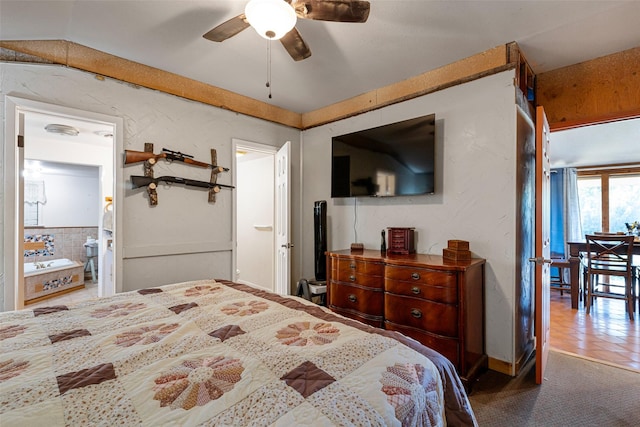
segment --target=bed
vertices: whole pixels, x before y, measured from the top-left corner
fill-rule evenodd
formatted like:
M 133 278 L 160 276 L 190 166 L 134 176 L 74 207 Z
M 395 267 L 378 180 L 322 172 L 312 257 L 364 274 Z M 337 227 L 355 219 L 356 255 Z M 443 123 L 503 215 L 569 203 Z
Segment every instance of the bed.
M 225 280 L 204 280 L 173 284 L 124 293 L 71 306 L 55 306 L 0 313 L 0 418 L 2 426 L 172 425 L 177 426 L 404 426 L 477 425 L 468 399 L 453 366 L 441 355 L 402 335 L 366 326 L 299 298 L 281 296 Z

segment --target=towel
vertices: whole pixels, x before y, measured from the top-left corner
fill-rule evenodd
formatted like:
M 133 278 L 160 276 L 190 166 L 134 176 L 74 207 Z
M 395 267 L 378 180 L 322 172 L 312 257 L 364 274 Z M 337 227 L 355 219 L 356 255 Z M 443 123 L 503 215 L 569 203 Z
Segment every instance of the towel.
M 45 204 L 46 202 L 46 197 L 44 189 L 44 181 L 25 180 L 24 187 L 24 202 L 27 203 L 34 204 L 38 203 Z

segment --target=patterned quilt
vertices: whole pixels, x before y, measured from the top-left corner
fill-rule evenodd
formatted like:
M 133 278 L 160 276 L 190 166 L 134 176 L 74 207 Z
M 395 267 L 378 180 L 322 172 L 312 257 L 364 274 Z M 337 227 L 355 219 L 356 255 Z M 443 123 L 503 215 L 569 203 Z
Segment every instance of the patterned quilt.
M 452 366 L 444 358 L 397 333 L 375 329 L 337 315 L 298 298 L 287 298 L 232 282 L 208 280 L 175 284 L 125 293 L 72 306 L 58 306 L 0 313 L 0 424 L 4 426 L 112 426 L 116 425 L 181 426 L 428 426 L 476 424 L 470 405 Z

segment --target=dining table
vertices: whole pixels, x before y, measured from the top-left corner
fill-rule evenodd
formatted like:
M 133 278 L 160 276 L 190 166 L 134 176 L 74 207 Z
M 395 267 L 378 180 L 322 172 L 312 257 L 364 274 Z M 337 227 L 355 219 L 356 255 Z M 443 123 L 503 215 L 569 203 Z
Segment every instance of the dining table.
M 580 288 L 580 265 L 581 261 L 580 254 L 587 251 L 587 245 L 586 241 L 580 241 L 568 242 L 569 252 L 570 278 L 569 278 L 571 297 L 571 309 L 578 309 L 578 305 Z M 633 244 L 633 255 L 640 255 L 640 241 L 636 239 Z

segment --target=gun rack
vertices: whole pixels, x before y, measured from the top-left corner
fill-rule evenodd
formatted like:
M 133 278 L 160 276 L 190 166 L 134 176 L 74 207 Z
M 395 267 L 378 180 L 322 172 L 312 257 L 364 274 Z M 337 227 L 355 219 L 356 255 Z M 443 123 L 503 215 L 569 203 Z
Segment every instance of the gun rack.
M 156 185 L 152 183 L 147 188 L 147 194 L 148 192 L 150 206 L 156 206 L 158 203 L 158 198 L 156 190 Z M 153 164 L 154 166 L 156 162 L 155 158 L 150 158 L 144 162 L 144 176 L 147 177 L 154 178 Z M 152 153 L 154 152 L 154 143 L 144 143 L 144 151 Z
M 228 188 L 235 188 L 228 185 L 217 185 L 218 174 L 230 170 L 217 165 L 217 151 L 211 148 L 211 164 L 209 165 L 211 169 L 211 174 L 209 182 L 212 186 L 208 189 L 208 203 L 216 203 L 216 193 L 220 192 L 221 187 Z M 154 181 L 147 185 L 146 191 L 149 197 L 149 202 L 150 206 L 155 206 L 158 204 L 157 185 Z M 158 162 L 154 156 L 144 160 L 144 177 L 155 179 L 154 174 L 153 166 Z M 144 143 L 144 153 L 149 153 L 153 155 L 154 151 L 154 143 Z M 128 153 L 132 153 L 143 154 L 139 152 L 132 152 L 125 150 L 125 165 L 129 162 Z M 184 154 L 163 149 L 163 151 L 169 151 L 169 153 L 176 154 L 182 156 Z M 199 166 L 207 166 L 205 163 L 197 162 Z M 133 160 L 133 162 L 138 162 L 143 160 Z M 184 155 L 186 157 L 192 158 L 192 156 Z M 204 184 L 204 182 L 197 182 L 200 184 Z
M 217 188 L 219 192 L 219 187 L 214 187 L 209 189 L 208 196 L 208 203 L 215 203 L 216 199 L 216 191 L 213 191 Z M 218 173 L 220 172 L 219 168 L 217 169 L 212 169 L 211 173 L 210 182 L 215 184 L 217 181 Z M 211 165 L 217 165 L 217 152 L 215 149 L 211 149 Z

